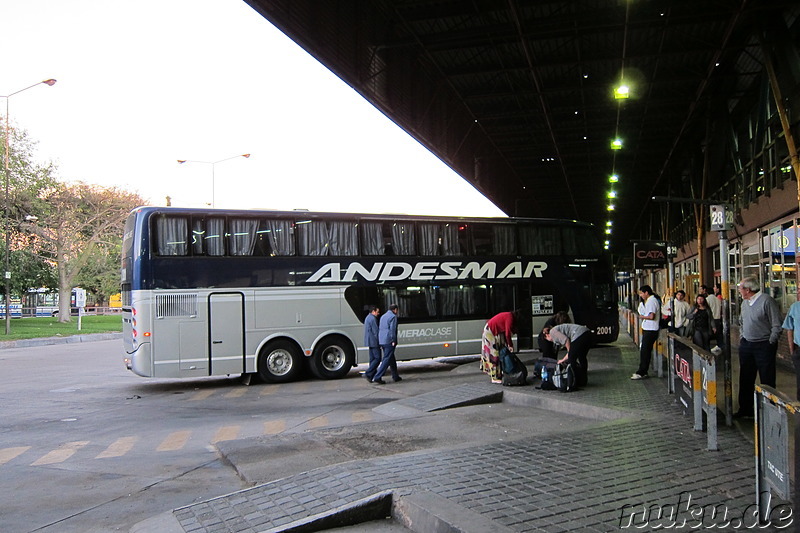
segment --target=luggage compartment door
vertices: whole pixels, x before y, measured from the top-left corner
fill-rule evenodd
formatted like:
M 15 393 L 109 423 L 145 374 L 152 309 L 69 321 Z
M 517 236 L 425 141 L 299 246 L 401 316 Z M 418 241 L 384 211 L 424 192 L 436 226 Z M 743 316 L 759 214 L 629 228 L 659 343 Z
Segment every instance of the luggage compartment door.
M 232 374 L 237 374 L 245 372 L 245 339 L 244 294 L 240 292 L 216 292 L 210 294 L 208 302 L 209 326 L 209 375 Z

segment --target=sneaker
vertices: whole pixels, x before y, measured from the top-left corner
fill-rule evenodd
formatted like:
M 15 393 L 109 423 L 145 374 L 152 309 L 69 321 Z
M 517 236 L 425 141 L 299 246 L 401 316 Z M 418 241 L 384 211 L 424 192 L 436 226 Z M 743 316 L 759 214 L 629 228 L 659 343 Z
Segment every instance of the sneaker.
M 386 382 L 381 379 L 377 379 L 379 380 L 372 380 L 371 383 L 374 384 L 384 385 Z
M 647 374 L 641 375 L 637 373 L 634 373 L 631 377 L 630 379 L 633 380 L 640 380 L 645 379 L 649 377 Z
M 402 381 L 402 377 L 398 376 L 397 378 L 393 378 L 394 383 L 395 382 L 398 382 Z

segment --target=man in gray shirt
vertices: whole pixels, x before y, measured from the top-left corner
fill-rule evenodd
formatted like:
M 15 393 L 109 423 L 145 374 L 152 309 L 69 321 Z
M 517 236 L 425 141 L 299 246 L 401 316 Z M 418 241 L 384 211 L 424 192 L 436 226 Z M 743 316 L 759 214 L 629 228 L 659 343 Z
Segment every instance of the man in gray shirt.
M 741 295 L 743 299 L 740 316 L 741 336 L 739 350 L 740 369 L 739 382 L 739 410 L 732 416 L 736 418 L 753 416 L 754 402 L 753 398 L 756 375 L 759 376 L 761 384 L 776 387 L 776 363 L 777 345 L 781 330 L 781 314 L 777 302 L 770 296 L 761 292 L 758 280 L 754 277 L 744 277 L 738 286 Z

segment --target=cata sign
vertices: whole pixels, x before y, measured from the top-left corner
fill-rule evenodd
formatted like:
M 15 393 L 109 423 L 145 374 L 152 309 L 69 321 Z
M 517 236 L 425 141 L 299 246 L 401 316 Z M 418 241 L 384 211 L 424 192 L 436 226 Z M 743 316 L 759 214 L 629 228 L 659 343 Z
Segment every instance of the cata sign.
M 634 265 L 635 269 L 663 268 L 667 262 L 667 247 L 665 242 L 642 241 L 634 243 Z

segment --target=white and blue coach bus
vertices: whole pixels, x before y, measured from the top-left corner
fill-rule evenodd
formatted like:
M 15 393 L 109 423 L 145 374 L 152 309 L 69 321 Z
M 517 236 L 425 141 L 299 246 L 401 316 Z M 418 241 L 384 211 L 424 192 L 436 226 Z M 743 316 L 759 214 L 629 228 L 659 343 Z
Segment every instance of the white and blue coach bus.
M 126 367 L 141 376 L 179 378 L 253 373 L 268 382 L 286 382 L 299 378 L 306 367 L 319 379 L 343 378 L 354 365 L 369 361 L 363 342 L 363 321 L 371 303 L 385 310 L 392 302 L 399 305 L 398 361 L 479 353 L 484 322 L 498 312 L 521 309 L 527 318 L 519 327 L 517 347 L 531 347 L 544 321 L 556 311 L 569 311 L 575 321 L 592 328 L 599 343 L 615 341 L 619 328 L 613 270 L 593 226 L 579 222 L 543 219 L 476 218 L 265 211 L 223 210 L 141 207 L 131 212 L 124 229 L 122 269 L 122 308 Z

